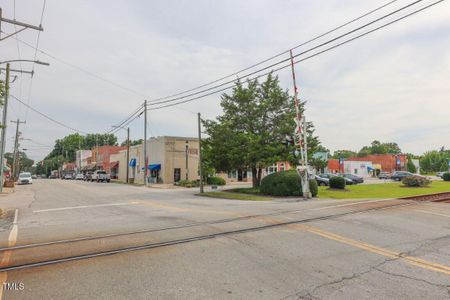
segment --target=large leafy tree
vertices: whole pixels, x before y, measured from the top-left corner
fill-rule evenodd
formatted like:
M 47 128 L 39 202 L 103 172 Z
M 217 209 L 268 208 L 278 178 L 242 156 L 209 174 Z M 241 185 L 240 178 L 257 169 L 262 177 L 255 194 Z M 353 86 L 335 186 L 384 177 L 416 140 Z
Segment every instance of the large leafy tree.
M 447 171 L 449 168 L 448 162 L 450 161 L 450 151 L 448 150 L 442 149 L 439 151 L 429 151 L 425 153 L 424 154 L 420 160 L 420 165 L 421 171 L 426 172 L 430 172 Z
M 370 146 L 365 146 L 358 152 L 358 156 L 361 157 L 372 154 L 401 154 L 401 150 L 397 143 L 393 142 L 383 143 L 377 140 L 374 140 L 371 144 Z
M 209 136 L 204 143 L 204 156 L 209 165 L 218 171 L 252 170 L 253 186 L 259 186 L 261 178 L 262 169 L 278 161 L 294 161 L 292 146 L 285 143 L 286 137 L 292 134 L 295 126 L 294 120 L 295 112 L 292 97 L 280 87 L 278 77 L 269 75 L 263 83 L 256 81 L 248 81 L 244 84 L 238 81 L 230 94 L 223 94 L 220 101 L 224 113 L 215 120 L 208 120 L 203 123 Z M 314 128 L 310 122 L 307 129 L 310 136 L 308 143 L 310 153 L 314 153 L 314 148 L 320 145 L 319 139 L 313 136 Z
M 16 174 L 19 174 L 19 172 L 26 171 L 31 171 L 31 169 L 34 163 L 34 161 L 27 156 L 25 152 L 20 151 L 17 153 L 17 157 L 19 160 L 17 163 L 18 170 L 17 170 Z M 5 157 L 7 161 L 7 164 L 13 168 L 14 154 L 15 153 L 5 153 Z
M 357 156 L 357 153 L 353 151 L 349 150 L 336 150 L 333 154 L 332 158 L 337 159 L 342 158 L 340 157 L 347 159 L 345 158 L 353 157 Z
M 139 139 L 137 140 L 130 140 L 130 146 L 132 146 L 139 145 L 143 143 L 143 139 Z M 122 146 L 127 146 L 127 141 L 129 140 L 126 140 L 122 142 L 121 145 Z

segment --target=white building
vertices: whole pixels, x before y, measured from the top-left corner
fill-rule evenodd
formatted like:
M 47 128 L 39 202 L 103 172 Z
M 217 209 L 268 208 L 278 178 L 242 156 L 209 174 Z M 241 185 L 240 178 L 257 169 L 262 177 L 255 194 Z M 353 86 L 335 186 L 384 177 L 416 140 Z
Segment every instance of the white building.
M 76 162 L 75 162 L 77 170 L 79 170 L 88 165 L 89 163 L 88 159 L 92 157 L 92 151 L 90 150 L 80 150 L 76 151 Z
M 344 161 L 344 173 L 347 173 L 355 175 L 362 177 L 371 177 L 372 175 L 371 171 L 375 169 L 374 168 L 373 165 L 371 161 Z

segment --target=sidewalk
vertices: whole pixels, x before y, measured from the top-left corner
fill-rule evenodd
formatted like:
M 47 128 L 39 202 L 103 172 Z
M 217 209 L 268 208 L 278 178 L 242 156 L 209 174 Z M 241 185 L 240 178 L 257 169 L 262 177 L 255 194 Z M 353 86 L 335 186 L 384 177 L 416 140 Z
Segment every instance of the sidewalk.
M 4 187 L 3 190 L 4 191 L 0 193 L 0 197 L 2 196 L 6 196 L 10 194 L 15 192 L 15 188 L 12 188 Z

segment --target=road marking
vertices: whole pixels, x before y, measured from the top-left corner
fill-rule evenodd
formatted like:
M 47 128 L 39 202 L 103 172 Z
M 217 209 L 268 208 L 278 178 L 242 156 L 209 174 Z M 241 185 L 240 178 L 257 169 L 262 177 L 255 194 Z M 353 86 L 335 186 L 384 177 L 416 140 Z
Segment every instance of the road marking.
M 298 228 L 303 230 L 323 237 L 329 239 L 352 246 L 363 250 L 381 255 L 387 257 L 395 259 L 399 259 L 409 264 L 425 269 L 450 275 L 450 266 L 435 263 L 415 257 L 402 254 L 402 253 L 393 251 L 386 249 L 370 244 L 355 240 L 339 235 L 314 227 L 308 225 L 300 224 L 293 224 L 288 226 Z
M 429 214 L 441 216 L 445 217 L 450 218 L 450 215 L 442 214 L 428 211 L 424 210 L 415 210 L 415 211 Z
M 17 241 L 18 231 L 18 208 L 17 210 L 16 208 L 14 217 L 13 226 L 9 235 L 8 240 L 8 246 L 11 247 L 15 246 Z M 2 260 L 0 262 L 0 267 L 4 267 L 8 265 L 11 257 L 12 251 L 10 250 L 11 251 L 6 251 L 4 252 Z M 7 278 L 7 272 L 1 272 L 0 275 L 0 300 L 3 298 L 3 284 L 6 282 Z
M 350 206 L 367 203 L 382 202 L 387 201 L 391 201 L 396 199 L 381 199 L 377 200 L 361 201 L 349 203 L 336 205 L 322 207 L 311 209 L 309 210 L 321 210 L 325 209 L 343 207 Z
M 35 213 L 49 212 L 58 211 L 68 210 L 77 209 L 92 208 L 97 207 L 101 207 L 118 206 L 131 205 L 140 204 L 140 202 L 136 201 L 132 201 L 134 202 L 116 203 L 103 204 L 89 205 L 81 206 L 65 207 L 59 208 L 45 209 L 32 211 Z

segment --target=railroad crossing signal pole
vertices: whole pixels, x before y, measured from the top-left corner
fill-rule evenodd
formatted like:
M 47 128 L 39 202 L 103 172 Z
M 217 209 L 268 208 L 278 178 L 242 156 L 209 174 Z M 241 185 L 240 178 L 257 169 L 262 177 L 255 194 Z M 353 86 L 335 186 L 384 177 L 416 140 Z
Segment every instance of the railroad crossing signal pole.
M 300 153 L 299 166 L 297 167 L 297 171 L 300 176 L 303 196 L 306 199 L 311 198 L 311 195 L 309 187 L 308 166 L 307 155 L 307 138 L 306 121 L 300 110 L 300 105 L 298 97 L 298 89 L 297 89 L 295 72 L 294 61 L 293 57 L 292 50 L 290 50 L 290 54 L 292 74 L 294 90 L 294 102 L 296 115 L 294 121 L 295 119 L 296 127 L 294 133 L 294 142 L 296 147 Z

